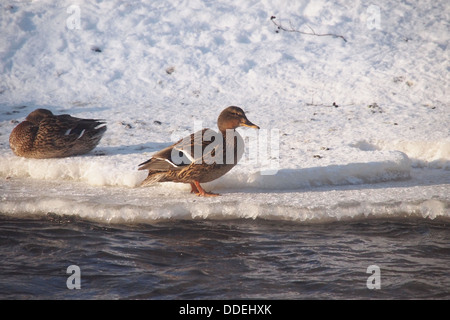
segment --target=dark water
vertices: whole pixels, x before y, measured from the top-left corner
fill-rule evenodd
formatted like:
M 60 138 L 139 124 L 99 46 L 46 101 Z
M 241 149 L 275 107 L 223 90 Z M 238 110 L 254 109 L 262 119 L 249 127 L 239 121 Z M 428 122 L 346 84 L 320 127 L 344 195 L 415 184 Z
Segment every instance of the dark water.
M 330 222 L 310 225 L 290 222 L 255 220 L 209 220 L 169 221 L 155 224 L 137 225 L 105 224 L 49 214 L 38 219 L 12 218 L 0 214 L 0 299 L 271 299 L 450 299 L 450 220 L 412 218 L 385 220 L 371 219 L 348 222 Z M 80 267 L 80 289 L 68 290 L 67 281 L 71 274 L 66 271 L 71 264 Z M 369 289 L 366 282 L 370 276 L 373 284 L 380 284 L 380 289 Z M 380 272 L 367 273 L 367 268 L 376 265 Z

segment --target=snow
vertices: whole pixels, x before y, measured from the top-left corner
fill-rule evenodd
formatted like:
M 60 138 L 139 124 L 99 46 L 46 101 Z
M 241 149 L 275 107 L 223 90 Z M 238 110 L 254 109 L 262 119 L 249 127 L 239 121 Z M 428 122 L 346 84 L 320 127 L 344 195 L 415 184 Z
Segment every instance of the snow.
M 0 168 L 1 212 L 9 214 L 51 212 L 77 215 L 107 221 L 153 220 L 182 217 L 235 217 L 304 220 L 324 220 L 358 216 L 417 215 L 429 217 L 450 216 L 450 115 L 449 75 L 450 3 L 444 1 L 431 3 L 384 1 L 380 3 L 333 1 L 99 1 L 5 1 L 0 8 Z M 151 157 L 153 153 L 202 127 L 216 128 L 217 115 L 228 105 L 242 106 L 251 121 L 261 127 L 260 132 L 247 128 L 238 129 L 247 140 L 247 154 L 234 169 L 218 180 L 205 184 L 205 188 L 223 194 L 218 199 L 200 199 L 190 194 L 187 185 L 166 183 L 144 188 L 137 187 L 147 174 L 137 170 L 137 165 Z M 8 137 L 15 125 L 38 106 L 79 117 L 106 119 L 108 129 L 98 147 L 87 155 L 62 159 L 28 159 L 16 157 L 9 148 Z M 307 32 L 342 35 L 347 40 L 326 36 L 320 37 L 278 30 L 270 16 L 285 27 Z

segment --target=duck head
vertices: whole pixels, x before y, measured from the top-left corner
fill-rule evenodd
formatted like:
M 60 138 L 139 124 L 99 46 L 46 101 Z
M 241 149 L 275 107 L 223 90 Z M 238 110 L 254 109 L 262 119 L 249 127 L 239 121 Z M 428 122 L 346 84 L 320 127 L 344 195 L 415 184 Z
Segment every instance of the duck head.
M 41 120 L 49 116 L 53 116 L 53 113 L 49 110 L 39 108 L 41 109 L 37 109 L 32 112 L 26 117 L 26 121 L 28 121 L 34 124 L 38 124 Z
M 243 110 L 239 107 L 234 106 L 230 106 L 222 111 L 218 118 L 218 127 L 221 132 L 225 133 L 227 129 L 235 129 L 241 126 L 253 128 L 260 129 L 259 127 L 248 120 Z

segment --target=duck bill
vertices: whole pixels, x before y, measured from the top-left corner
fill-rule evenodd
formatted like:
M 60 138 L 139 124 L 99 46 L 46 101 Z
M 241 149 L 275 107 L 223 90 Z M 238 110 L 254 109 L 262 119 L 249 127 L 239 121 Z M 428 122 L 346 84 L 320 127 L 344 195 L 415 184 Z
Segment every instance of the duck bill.
M 254 124 L 247 119 L 245 121 L 240 124 L 240 126 L 248 127 L 258 129 L 260 129 L 260 127 Z

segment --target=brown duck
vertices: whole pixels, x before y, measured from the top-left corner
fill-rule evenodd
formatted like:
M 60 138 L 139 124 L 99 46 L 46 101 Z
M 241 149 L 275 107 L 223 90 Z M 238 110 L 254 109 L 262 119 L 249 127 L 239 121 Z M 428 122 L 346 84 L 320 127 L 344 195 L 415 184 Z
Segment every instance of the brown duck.
M 58 158 L 67 157 L 84 154 L 94 149 L 98 144 L 107 128 L 105 122 L 93 119 L 84 119 L 73 117 L 67 114 L 59 115 L 54 115 L 50 110 L 44 109 L 36 109 L 27 116 L 25 120 L 16 126 L 11 133 L 9 140 L 10 146 L 13 152 L 18 156 L 29 158 Z
M 244 143 L 242 138 L 235 129 L 241 126 L 249 127 L 259 129 L 259 127 L 248 120 L 244 112 L 241 108 L 234 106 L 230 106 L 222 111 L 218 118 L 218 124 L 219 132 L 209 129 L 204 129 L 190 135 L 170 146 L 154 154 L 151 159 L 144 162 L 139 165 L 139 170 L 149 170 L 148 177 L 140 184 L 142 186 L 158 182 L 165 182 L 169 181 L 173 182 L 190 183 L 191 187 L 191 193 L 195 193 L 199 196 L 217 196 L 218 194 L 205 191 L 200 184 L 215 180 L 224 175 L 234 167 L 242 156 L 244 151 Z

